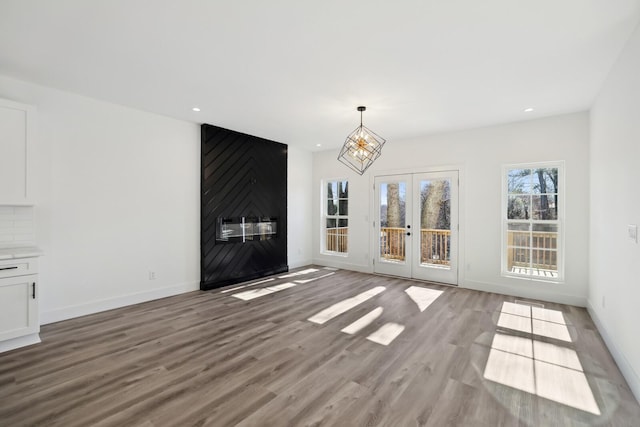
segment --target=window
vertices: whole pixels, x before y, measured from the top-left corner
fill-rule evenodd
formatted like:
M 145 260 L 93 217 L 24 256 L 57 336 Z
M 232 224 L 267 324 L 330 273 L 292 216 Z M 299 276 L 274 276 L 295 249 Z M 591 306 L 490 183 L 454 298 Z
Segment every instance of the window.
M 347 254 L 348 245 L 348 180 L 332 180 L 326 181 L 325 190 L 323 193 L 323 204 L 324 208 L 323 251 L 329 253 Z
M 503 275 L 554 281 L 563 280 L 562 261 L 562 236 L 561 229 L 563 205 L 563 164 L 558 162 L 533 165 L 515 165 L 505 167 L 503 175 L 504 188 L 503 207 Z

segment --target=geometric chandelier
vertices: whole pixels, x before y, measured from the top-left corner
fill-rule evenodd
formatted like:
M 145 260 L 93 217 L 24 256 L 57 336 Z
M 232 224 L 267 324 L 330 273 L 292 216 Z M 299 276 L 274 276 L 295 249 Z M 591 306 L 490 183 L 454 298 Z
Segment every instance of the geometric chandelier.
M 366 106 L 360 106 L 356 109 L 361 112 L 361 123 L 355 130 L 348 135 L 337 159 L 361 175 L 362 175 L 381 154 L 382 147 L 387 141 L 366 127 L 362 123 L 362 112 L 366 110 Z

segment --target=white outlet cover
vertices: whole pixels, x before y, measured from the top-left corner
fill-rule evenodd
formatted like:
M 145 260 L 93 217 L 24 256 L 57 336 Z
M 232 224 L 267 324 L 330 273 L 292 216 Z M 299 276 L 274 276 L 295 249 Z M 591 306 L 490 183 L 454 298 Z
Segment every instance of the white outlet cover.
M 638 242 L 637 237 L 637 225 L 633 224 L 629 224 L 631 225 L 628 225 L 628 237 L 636 243 Z

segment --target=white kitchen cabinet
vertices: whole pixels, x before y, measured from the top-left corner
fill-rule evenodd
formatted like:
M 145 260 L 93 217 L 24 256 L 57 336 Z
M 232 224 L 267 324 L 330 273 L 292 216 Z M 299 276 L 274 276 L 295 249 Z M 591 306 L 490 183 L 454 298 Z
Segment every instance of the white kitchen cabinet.
M 35 108 L 8 100 L 0 99 L 0 204 L 13 204 L 28 203 L 33 199 L 32 188 L 32 167 L 33 147 L 35 128 Z
M 0 259 L 0 352 L 40 342 L 39 333 L 40 329 L 38 304 L 39 292 L 37 257 L 23 258 Z M 4 255 L 1 251 L 0 256 Z

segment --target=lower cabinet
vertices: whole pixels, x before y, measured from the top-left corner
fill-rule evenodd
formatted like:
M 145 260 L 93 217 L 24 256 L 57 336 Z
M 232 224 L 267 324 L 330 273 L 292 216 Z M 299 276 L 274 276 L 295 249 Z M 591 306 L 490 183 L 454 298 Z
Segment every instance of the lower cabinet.
M 7 262 L 0 262 L 0 277 L 0 352 L 40 342 L 39 333 L 40 328 L 38 306 L 38 274 L 19 275 L 11 277 L 6 277 L 12 270 L 19 274 L 20 269 Z

